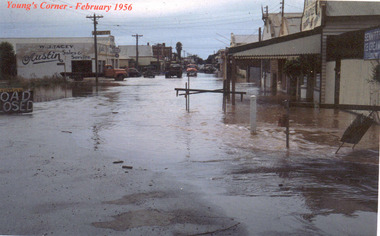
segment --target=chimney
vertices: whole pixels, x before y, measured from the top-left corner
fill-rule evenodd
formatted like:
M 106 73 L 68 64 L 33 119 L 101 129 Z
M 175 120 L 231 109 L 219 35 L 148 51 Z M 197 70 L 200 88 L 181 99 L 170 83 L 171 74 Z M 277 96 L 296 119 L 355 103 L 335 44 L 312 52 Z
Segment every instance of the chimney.
M 163 43 L 163 47 L 166 47 L 165 43 Z
M 148 41 L 147 46 L 149 46 L 150 45 Z

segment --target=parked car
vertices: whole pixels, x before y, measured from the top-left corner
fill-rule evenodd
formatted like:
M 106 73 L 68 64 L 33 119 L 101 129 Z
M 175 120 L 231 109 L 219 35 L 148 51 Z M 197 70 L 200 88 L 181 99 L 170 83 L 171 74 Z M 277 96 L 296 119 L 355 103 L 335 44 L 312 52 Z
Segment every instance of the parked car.
M 141 73 L 135 68 L 128 68 L 128 71 L 129 77 L 141 77 Z
M 203 69 L 203 72 L 207 74 L 211 74 L 216 72 L 216 68 L 212 65 L 210 64 L 206 64 Z
M 189 76 L 197 76 L 197 71 L 198 73 L 197 66 L 194 64 L 189 64 L 187 67 L 186 72 L 188 77 Z
M 148 70 L 143 73 L 144 78 L 155 78 L 155 75 L 153 71 L 152 70 Z
M 142 73 L 145 79 L 146 78 L 155 78 L 156 72 L 154 71 L 156 71 L 155 67 L 151 66 L 146 66 L 148 67 L 143 67 L 142 71 L 143 71 Z

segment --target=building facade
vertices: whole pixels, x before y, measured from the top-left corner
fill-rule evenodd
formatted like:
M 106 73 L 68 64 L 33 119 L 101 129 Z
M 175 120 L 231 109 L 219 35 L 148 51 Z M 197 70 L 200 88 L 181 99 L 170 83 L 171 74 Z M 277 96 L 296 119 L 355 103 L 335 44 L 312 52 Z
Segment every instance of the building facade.
M 229 57 L 235 59 L 228 61 L 267 59 L 277 59 L 278 65 L 271 64 L 271 68 L 279 68 L 270 71 L 271 81 L 273 86 L 280 82 L 290 95 L 293 85 L 296 90 L 296 99 L 301 102 L 302 94 L 302 88 L 306 88 L 307 102 L 313 102 L 322 105 L 361 107 L 379 106 L 379 83 L 371 82 L 372 70 L 379 62 L 379 58 L 366 58 L 363 52 L 366 45 L 364 40 L 367 31 L 380 29 L 380 2 L 372 1 L 355 1 L 305 0 L 304 9 L 300 25 L 301 32 L 289 34 L 255 43 L 229 48 Z M 274 79 L 275 71 L 280 72 L 285 63 L 297 58 L 314 58 L 313 67 L 308 76 L 299 75 L 294 85 L 289 77 Z
M 119 64 L 121 68 L 126 67 L 135 67 L 134 63 L 136 60 L 136 46 L 134 45 L 120 45 L 119 47 L 120 51 Z M 142 67 L 151 65 L 152 61 L 155 61 L 155 58 L 153 56 L 153 51 L 152 46 L 148 45 L 139 45 L 138 48 L 138 61 L 139 67 Z
M 41 78 L 47 76 L 52 76 L 57 75 L 66 69 L 66 72 L 95 72 L 96 68 L 95 57 L 94 37 L 77 37 L 67 38 L 63 37 L 61 38 L 0 38 L 0 42 L 8 42 L 13 45 L 17 59 L 17 67 L 18 75 L 25 78 Z M 97 37 L 98 68 L 98 72 L 102 72 L 105 64 L 109 64 L 117 68 L 119 63 L 118 56 L 115 52 L 116 45 L 113 36 L 107 36 L 105 37 Z

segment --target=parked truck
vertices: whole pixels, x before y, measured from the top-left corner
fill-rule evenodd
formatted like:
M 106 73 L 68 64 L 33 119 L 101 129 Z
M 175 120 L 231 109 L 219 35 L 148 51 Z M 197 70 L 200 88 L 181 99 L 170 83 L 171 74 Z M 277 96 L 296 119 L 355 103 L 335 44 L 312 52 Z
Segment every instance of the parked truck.
M 170 64 L 166 66 L 165 71 L 165 78 L 170 78 L 174 76 L 176 76 L 178 78 L 182 78 L 182 66 L 178 64 Z
M 127 70 L 123 69 L 112 68 L 114 67 L 111 65 L 105 65 L 104 70 L 104 77 L 111 78 L 113 78 L 118 81 L 123 81 L 124 79 L 124 78 L 128 77 L 128 75 Z
M 115 68 L 114 69 L 112 65 L 105 65 L 104 68 L 104 72 L 102 73 L 98 73 L 98 76 L 109 78 L 113 78 L 117 81 L 122 81 L 125 79 L 124 78 L 128 77 L 128 72 L 124 69 Z M 93 72 L 61 72 L 60 74 L 63 76 L 67 75 L 66 76 L 77 81 L 81 81 L 86 77 L 94 77 L 97 75 Z

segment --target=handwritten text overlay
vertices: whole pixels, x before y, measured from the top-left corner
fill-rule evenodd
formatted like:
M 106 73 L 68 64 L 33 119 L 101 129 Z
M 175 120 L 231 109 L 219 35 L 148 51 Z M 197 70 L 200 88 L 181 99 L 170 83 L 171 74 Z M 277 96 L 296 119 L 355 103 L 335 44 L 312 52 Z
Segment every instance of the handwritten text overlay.
M 103 11 L 108 12 L 113 10 L 114 11 L 132 11 L 132 4 L 116 3 L 118 4 L 112 5 L 93 4 L 87 3 L 79 3 L 79 2 L 74 5 L 62 4 L 57 4 L 45 2 L 40 3 L 36 4 L 35 2 L 29 3 L 16 3 L 12 1 L 7 1 L 7 8 L 10 9 L 24 9 L 28 11 L 32 9 L 56 10 L 64 10 L 69 9 L 78 10 Z

